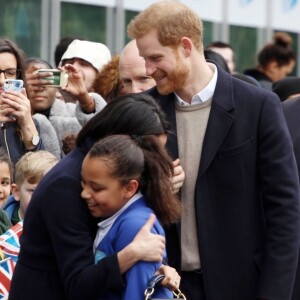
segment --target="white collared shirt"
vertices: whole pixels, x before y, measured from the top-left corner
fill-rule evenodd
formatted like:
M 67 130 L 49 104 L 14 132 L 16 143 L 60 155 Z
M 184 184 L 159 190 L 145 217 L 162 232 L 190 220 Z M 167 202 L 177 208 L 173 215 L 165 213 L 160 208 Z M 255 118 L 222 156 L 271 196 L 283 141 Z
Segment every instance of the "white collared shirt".
M 98 227 L 99 227 L 95 238 L 93 248 L 95 254 L 95 252 L 96 248 L 108 232 L 113 225 L 118 216 L 128 207 L 136 201 L 143 196 L 141 192 L 138 192 L 116 213 L 112 216 L 98 223 Z
M 209 64 L 209 65 L 213 71 L 213 76 L 212 78 L 206 87 L 198 93 L 193 96 L 190 104 L 182 99 L 180 97 L 177 93 L 175 93 L 176 99 L 179 105 L 184 106 L 194 105 L 197 104 L 202 103 L 212 98 L 215 90 L 217 81 L 218 73 L 217 67 L 214 64 L 210 63 Z

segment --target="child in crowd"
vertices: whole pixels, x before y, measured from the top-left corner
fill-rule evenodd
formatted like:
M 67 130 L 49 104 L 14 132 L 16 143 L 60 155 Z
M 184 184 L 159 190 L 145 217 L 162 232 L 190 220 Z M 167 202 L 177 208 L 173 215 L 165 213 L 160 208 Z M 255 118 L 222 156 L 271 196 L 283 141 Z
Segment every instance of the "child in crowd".
M 43 176 L 59 161 L 54 155 L 49 152 L 42 150 L 34 152 L 28 152 L 22 156 L 15 166 L 15 183 L 11 184 L 12 172 L 13 168 L 9 164 L 9 159 L 4 160 L 5 155 L 1 152 L 5 150 L 0 149 L 0 164 L 1 186 L 1 194 L 3 194 L 3 186 L 9 186 L 9 190 L 6 192 L 8 200 L 0 211 L 0 234 L 0 261 L 3 260 L 0 265 L 0 281 L 5 280 L 3 285 L 0 284 L 0 298 L 8 299 L 7 297 L 9 293 L 11 277 L 14 271 L 15 265 L 18 259 L 19 251 L 20 249 L 19 238 L 23 230 L 23 220 L 25 213 L 33 192 Z M 7 226 L 2 226 L 3 221 L 2 217 L 5 217 L 7 221 Z M 9 196 L 10 190 L 10 186 L 13 195 Z M 14 227 L 10 227 L 13 223 Z
M 3 206 L 3 210 L 5 210 L 13 225 L 23 220 L 26 210 L 31 198 L 33 192 L 38 184 L 44 176 L 58 161 L 58 160 L 54 155 L 49 152 L 44 150 L 33 152 L 28 152 L 20 158 L 15 167 L 15 178 L 14 182 L 11 187 L 12 193 L 5 205 Z
M 164 235 L 164 231 L 160 223 L 166 227 L 180 218 L 180 204 L 173 192 L 170 176 L 173 172 L 172 162 L 163 146 L 166 140 L 166 134 L 157 136 L 143 136 L 113 135 L 98 141 L 89 152 L 83 161 L 82 170 L 82 197 L 86 202 L 91 214 L 95 217 L 100 217 L 104 219 L 98 224 L 99 228 L 95 240 L 94 246 L 96 263 L 104 257 L 119 251 L 130 243 L 152 213 L 156 214 L 158 220 L 151 231 L 157 234 Z M 101 299 L 111 300 L 115 299 L 132 300 L 144 300 L 144 292 L 148 281 L 159 268 L 162 263 L 139 261 L 130 269 L 126 273 L 126 286 L 121 292 L 110 293 Z M 172 294 L 167 288 L 159 287 L 154 296 L 171 298 Z
M 0 147 L 0 234 L 2 234 L 11 227 L 11 223 L 5 212 L 1 209 L 6 202 L 9 197 L 11 190 L 11 186 L 13 175 L 13 165 L 8 155 L 4 149 Z
M 11 187 L 13 176 L 13 165 L 8 155 L 4 149 L 0 147 L 0 199 L 0 207 L 1 209 L 8 199 L 9 196 L 11 192 Z

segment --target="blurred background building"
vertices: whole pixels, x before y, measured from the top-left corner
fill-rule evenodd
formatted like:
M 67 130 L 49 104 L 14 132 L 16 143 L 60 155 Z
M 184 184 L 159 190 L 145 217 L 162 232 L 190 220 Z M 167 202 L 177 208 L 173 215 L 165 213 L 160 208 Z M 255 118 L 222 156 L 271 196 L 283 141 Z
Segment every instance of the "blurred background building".
M 25 52 L 29 56 L 37 56 L 50 61 L 54 66 L 54 49 L 60 38 L 69 35 L 74 35 L 93 41 L 105 43 L 111 50 L 113 54 L 119 53 L 128 40 L 126 33 L 126 27 L 128 23 L 138 12 L 156 1 L 152 0 L 8 0 L 0 0 L 0 36 L 4 36 L 16 42 Z M 237 70 L 241 72 L 245 69 L 256 65 L 256 54 L 266 42 L 271 41 L 273 33 L 277 31 L 286 31 L 293 37 L 293 47 L 297 54 L 298 61 L 293 75 L 300 75 L 299 59 L 300 55 L 300 0 L 180 0 L 198 12 L 204 23 L 204 46 L 217 39 L 228 43 L 235 49 Z

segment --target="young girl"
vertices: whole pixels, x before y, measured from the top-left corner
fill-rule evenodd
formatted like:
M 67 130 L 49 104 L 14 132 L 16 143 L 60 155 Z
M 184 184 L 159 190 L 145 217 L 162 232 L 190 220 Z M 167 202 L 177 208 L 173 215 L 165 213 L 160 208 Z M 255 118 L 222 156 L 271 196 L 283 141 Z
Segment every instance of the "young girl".
M 108 255 L 118 252 L 130 243 L 153 211 L 162 225 L 167 226 L 179 219 L 180 215 L 180 204 L 173 192 L 170 177 L 173 170 L 172 162 L 164 149 L 165 135 L 155 136 L 137 136 L 131 137 L 127 135 L 112 135 L 96 143 L 84 159 L 82 167 L 82 196 L 86 202 L 91 214 L 95 217 L 100 217 L 105 219 L 100 223 L 94 245 L 96 262 Z M 102 298 L 108 300 L 116 299 L 131 300 L 144 300 L 144 292 L 147 282 L 160 267 L 160 263 L 152 263 L 140 261 L 125 273 L 126 287 L 119 293 L 110 293 Z M 168 298 L 172 298 L 172 292 L 162 287 L 157 291 L 155 296 Z M 162 227 L 157 220 L 152 230 L 157 234 L 165 235 Z
M 2 209 L 3 206 L 6 202 L 11 192 L 11 187 L 13 175 L 13 165 L 4 149 L 0 148 L 0 234 L 2 234 L 12 226 L 12 225 L 9 219 L 6 214 Z
M 13 178 L 13 165 L 8 155 L 3 148 L 0 148 L 0 208 L 4 205 L 8 198 L 11 192 L 11 186 Z

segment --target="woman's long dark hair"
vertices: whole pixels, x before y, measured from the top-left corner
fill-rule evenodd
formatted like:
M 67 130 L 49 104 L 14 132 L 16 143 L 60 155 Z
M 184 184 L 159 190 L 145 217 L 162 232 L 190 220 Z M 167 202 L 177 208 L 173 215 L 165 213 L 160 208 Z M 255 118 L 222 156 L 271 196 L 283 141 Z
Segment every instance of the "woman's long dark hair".
M 101 112 L 100 112 L 89 121 L 82 129 L 77 136 L 76 145 L 78 146 L 82 145 L 87 138 L 91 138 L 96 141 L 109 135 L 114 134 L 135 134 L 140 136 L 149 135 L 158 135 L 163 133 L 167 134 L 170 127 L 163 112 L 157 103 L 150 95 L 144 94 L 128 94 L 117 97 L 111 102 L 106 105 Z
M 111 135 L 96 142 L 87 155 L 91 158 L 97 158 L 105 160 L 110 172 L 110 176 L 117 179 L 123 187 L 132 180 L 137 180 L 139 184 L 139 188 L 144 196 L 148 204 L 154 211 L 158 219 L 163 225 L 167 226 L 175 222 L 180 218 L 181 206 L 179 201 L 173 192 L 171 178 L 173 174 L 173 164 L 164 147 L 160 142 L 158 138 L 152 135 L 139 136 L 135 135 L 130 137 L 129 135 Z

